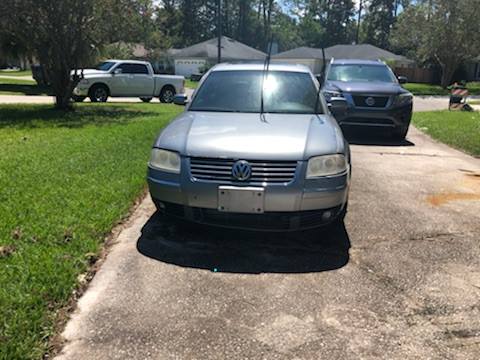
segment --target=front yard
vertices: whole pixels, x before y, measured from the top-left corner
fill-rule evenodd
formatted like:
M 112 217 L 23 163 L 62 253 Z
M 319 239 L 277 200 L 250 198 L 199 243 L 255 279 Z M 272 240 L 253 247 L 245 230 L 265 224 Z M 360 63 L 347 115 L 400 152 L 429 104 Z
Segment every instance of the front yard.
M 174 105 L 146 104 L 118 105 L 103 104 L 89 105 L 77 105 L 77 110 L 65 116 L 47 106 L 0 106 L 0 319 L 0 359 L 40 359 L 45 351 L 60 309 L 65 306 L 79 282 L 79 277 L 96 258 L 106 235 L 128 212 L 135 200 L 145 189 L 146 165 L 154 138 L 163 126 L 183 109 Z
M 425 132 L 434 138 L 453 147 L 464 151 L 475 156 L 480 157 L 480 112 L 437 111 L 435 112 L 427 112 L 415 113 L 413 119 L 414 125 L 422 131 Z
M 51 95 L 51 91 L 48 87 L 44 86 L 40 86 L 33 80 L 24 79 L 20 78 L 5 78 L 0 76 L 0 95 Z
M 441 88 L 443 87 L 437 85 L 418 83 L 408 83 L 402 86 L 409 91 L 414 95 L 421 96 L 430 96 L 449 95 L 451 90 Z M 471 82 L 466 85 L 471 95 L 480 95 L 480 82 Z

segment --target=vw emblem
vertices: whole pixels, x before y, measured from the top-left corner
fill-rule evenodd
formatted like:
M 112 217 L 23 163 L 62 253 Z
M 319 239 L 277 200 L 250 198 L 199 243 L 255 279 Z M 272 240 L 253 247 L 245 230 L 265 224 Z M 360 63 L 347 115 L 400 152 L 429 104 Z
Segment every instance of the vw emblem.
M 232 167 L 232 174 L 233 178 L 239 181 L 245 181 L 249 179 L 251 175 L 252 171 L 250 164 L 246 161 L 244 160 L 240 160 L 236 162 L 235 162 Z
M 375 99 L 372 97 L 367 97 L 365 101 L 365 103 L 369 106 L 374 106 L 375 104 Z

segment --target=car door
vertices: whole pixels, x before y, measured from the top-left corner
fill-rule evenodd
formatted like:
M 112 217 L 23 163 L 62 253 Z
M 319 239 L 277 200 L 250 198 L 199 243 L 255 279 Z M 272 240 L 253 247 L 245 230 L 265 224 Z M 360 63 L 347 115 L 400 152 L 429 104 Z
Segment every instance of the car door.
M 112 71 L 112 76 L 111 81 L 110 92 L 112 96 L 129 96 L 130 90 L 130 86 L 131 68 L 129 63 L 119 63 Z
M 147 66 L 145 64 L 125 63 L 121 63 L 114 69 L 114 75 L 112 79 L 113 84 L 111 92 L 113 96 L 125 96 L 129 97 L 146 96 L 152 96 L 153 92 L 154 82 L 153 77 L 149 74 Z M 119 68 L 121 73 L 115 73 Z

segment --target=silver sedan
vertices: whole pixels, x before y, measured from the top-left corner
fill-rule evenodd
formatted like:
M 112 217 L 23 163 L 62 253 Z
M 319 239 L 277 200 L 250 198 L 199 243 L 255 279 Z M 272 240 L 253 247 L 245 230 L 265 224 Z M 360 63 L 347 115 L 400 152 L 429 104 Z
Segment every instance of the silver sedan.
M 349 146 L 318 89 L 318 84 L 312 73 L 304 66 L 272 64 L 266 70 L 263 64 L 220 64 L 211 69 L 204 77 L 189 104 L 183 94 L 173 99 L 176 104 L 186 104 L 186 110 L 166 127 L 155 141 L 148 167 L 148 182 L 151 195 L 159 211 L 196 222 L 220 226 L 279 231 L 304 229 L 330 224 L 337 220 L 341 221 L 346 213 L 351 171 Z M 332 99 L 330 106 L 341 112 L 346 106 L 343 99 Z

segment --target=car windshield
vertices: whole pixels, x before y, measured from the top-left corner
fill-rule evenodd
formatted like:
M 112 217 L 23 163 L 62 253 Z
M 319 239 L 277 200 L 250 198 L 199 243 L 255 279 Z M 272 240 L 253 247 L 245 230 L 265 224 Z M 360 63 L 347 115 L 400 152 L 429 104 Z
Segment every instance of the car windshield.
M 335 81 L 350 82 L 348 81 L 367 82 L 384 82 L 393 83 L 397 81 L 394 75 L 387 66 L 351 64 L 353 65 L 332 65 L 328 75 L 328 80 Z
M 197 92 L 189 110 L 197 111 L 237 112 L 258 113 L 261 109 L 261 87 L 263 82 L 263 104 L 265 113 L 288 113 L 311 114 L 315 112 L 317 89 L 310 74 L 301 72 L 277 71 L 269 71 L 264 81 L 264 72 L 259 70 L 247 70 L 243 71 L 215 71 L 209 74 Z M 324 110 L 320 101 L 318 107 L 320 114 Z
M 116 62 L 112 62 L 106 61 L 101 63 L 96 66 L 96 70 L 106 71 L 110 70 L 115 63 Z

